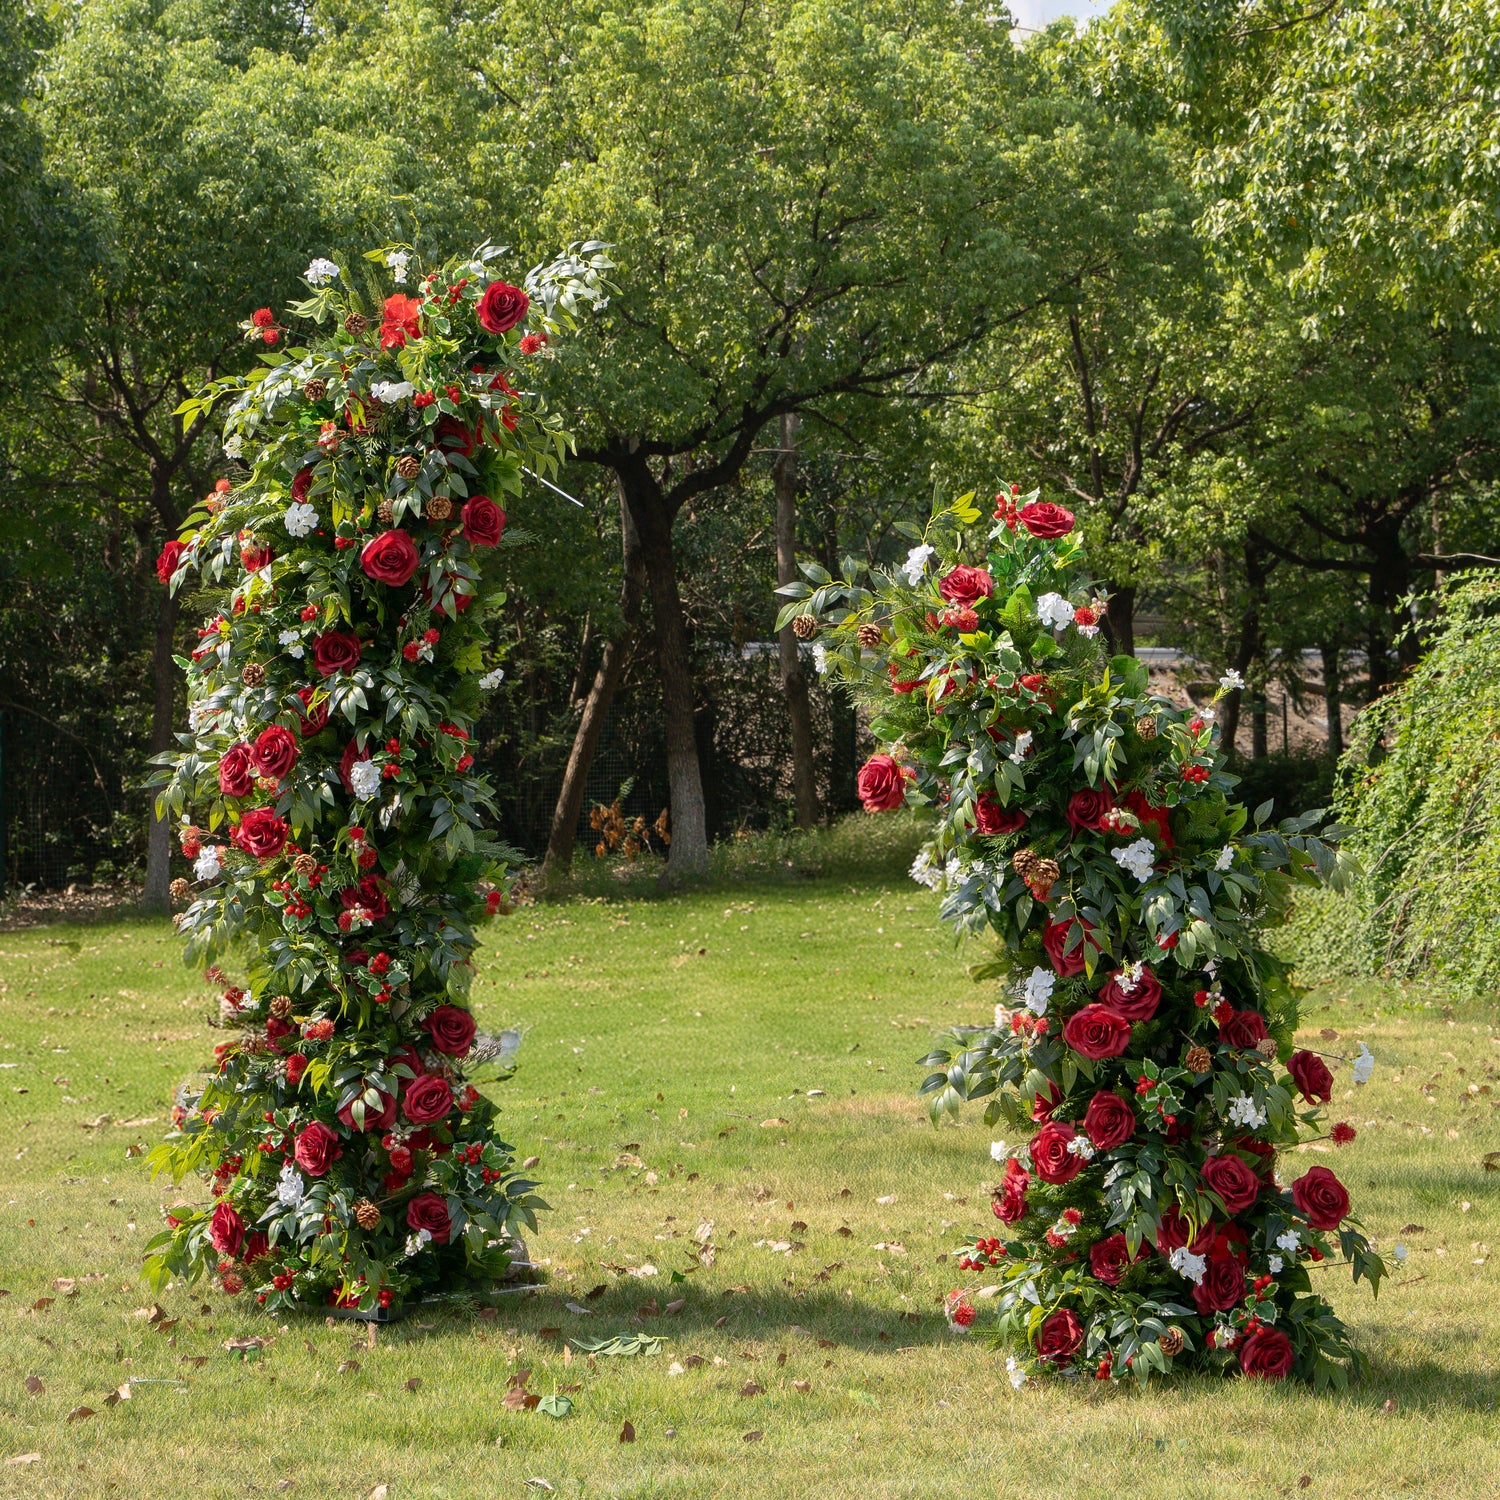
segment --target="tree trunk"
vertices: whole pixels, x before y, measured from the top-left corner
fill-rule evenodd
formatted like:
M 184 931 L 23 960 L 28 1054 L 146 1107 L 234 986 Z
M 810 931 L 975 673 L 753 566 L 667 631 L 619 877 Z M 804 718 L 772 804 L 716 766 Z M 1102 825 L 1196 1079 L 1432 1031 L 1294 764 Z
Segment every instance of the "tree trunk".
M 1241 620 L 1239 642 L 1233 666 L 1242 678 L 1248 679 L 1264 651 L 1264 636 L 1262 617 L 1266 581 L 1270 570 L 1262 548 L 1253 540 L 1246 543 L 1244 557 L 1248 596 Z M 1220 744 L 1225 753 L 1232 756 L 1236 753 L 1236 740 L 1244 697 L 1244 689 L 1228 693 L 1221 709 Z M 1264 700 L 1259 717 L 1261 754 L 1265 754 Z
M 670 795 L 671 844 L 664 880 L 668 885 L 708 871 L 708 849 L 703 788 L 695 731 L 694 695 L 686 624 L 676 577 L 672 535 L 673 515 L 644 458 L 632 454 L 618 472 L 623 494 L 637 530 L 653 614 L 661 685 Z
M 1337 757 L 1343 755 L 1342 712 L 1339 649 L 1336 645 L 1323 644 L 1320 648 L 1322 663 L 1323 691 L 1327 727 L 1326 744 L 1328 754 Z
M 165 597 L 162 602 L 158 618 L 152 657 L 154 696 L 149 747 L 153 756 L 172 748 L 178 672 L 174 659 L 176 630 L 180 609 L 177 597 Z M 169 890 L 172 829 L 167 817 L 156 815 L 153 807 L 149 832 L 143 904 L 150 910 L 167 910 L 170 906 Z
M 607 640 L 584 703 L 555 807 L 540 876 L 543 888 L 565 878 L 571 866 L 579 817 L 582 811 L 589 772 L 638 628 L 645 589 L 645 576 L 636 529 L 622 497 L 621 505 L 622 545 L 621 622 L 617 631 Z
M 1251 758 L 1255 760 L 1265 758 L 1268 752 L 1267 715 L 1267 704 L 1268 684 L 1262 682 L 1251 703 Z
M 796 635 L 789 623 L 778 632 L 780 663 L 791 728 L 796 826 L 802 829 L 812 829 L 819 819 L 810 699 Z M 795 441 L 799 420 L 795 414 L 785 414 L 780 421 L 780 450 L 773 469 L 776 513 L 775 524 L 778 586 L 796 580 L 796 493 L 797 467 Z
M 1111 592 L 1104 620 L 1106 632 L 1113 654 L 1134 655 L 1135 650 L 1134 629 L 1134 618 L 1137 595 L 1136 585 L 1119 587 Z

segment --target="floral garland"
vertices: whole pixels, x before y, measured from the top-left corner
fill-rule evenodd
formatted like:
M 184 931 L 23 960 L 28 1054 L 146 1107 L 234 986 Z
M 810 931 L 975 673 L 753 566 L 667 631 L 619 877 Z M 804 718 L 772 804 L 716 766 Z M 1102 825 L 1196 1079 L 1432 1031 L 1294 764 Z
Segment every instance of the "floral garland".
M 859 794 L 871 812 L 924 803 L 936 810 L 933 832 L 911 873 L 943 894 L 942 917 L 965 933 L 992 937 L 998 958 L 970 972 L 1009 981 L 993 1026 L 955 1028 L 924 1085 L 934 1119 L 987 1095 L 986 1123 L 1037 1128 L 1022 1146 L 994 1143 L 996 1236 L 979 1236 L 959 1250 L 961 1268 L 995 1283 L 984 1290 L 996 1341 L 1024 1339 L 1028 1355 L 1008 1362 L 1014 1384 L 1046 1371 L 1119 1379 L 1188 1367 L 1343 1385 L 1355 1361 L 1346 1330 L 1313 1287 L 1312 1272 L 1337 1253 L 1376 1290 L 1385 1268 L 1350 1215 L 1348 1193 L 1330 1168 L 1314 1164 L 1287 1187 L 1276 1176 L 1277 1149 L 1310 1139 L 1335 1082 L 1322 1056 L 1292 1046 L 1298 1011 L 1285 966 L 1262 946 L 1261 931 L 1283 919 L 1296 883 L 1347 884 L 1353 861 L 1315 835 L 1317 812 L 1271 826 L 1233 801 L 1210 709 L 1183 712 L 1149 689 L 1146 668 L 1132 656 L 1107 657 L 1100 635 L 1109 601 L 1079 577 L 1083 544 L 1068 510 L 1013 490 L 1001 495 L 987 532 L 971 495 L 937 512 L 902 566 L 870 577 L 851 559 L 838 580 L 814 564 L 781 591 L 804 639 L 823 628 L 819 663 L 871 709 L 873 733 L 888 746 L 860 771 Z M 949 1322 L 958 1330 L 977 1324 L 974 1286 L 949 1294 Z M 1364 1083 L 1373 1061 L 1362 1045 L 1353 1080 Z M 1352 1126 L 1336 1124 L 1334 1144 L 1354 1139 Z
M 148 1158 L 154 1172 L 208 1180 L 212 1202 L 175 1205 L 146 1252 L 151 1281 L 213 1273 L 228 1294 L 250 1289 L 269 1311 L 330 1302 L 371 1312 L 466 1276 L 503 1273 L 514 1233 L 544 1206 L 496 1131 L 497 1108 L 481 1089 L 510 1075 L 517 1036 L 481 1037 L 467 1003 L 479 919 L 507 910 L 507 851 L 483 830 L 494 793 L 475 769 L 470 738 L 483 696 L 504 674 L 486 655 L 485 613 L 504 599 L 491 563 L 507 527 L 499 497 L 519 495 L 524 474 L 554 474 L 571 441 L 524 372 L 606 294 L 604 248 L 586 243 L 513 285 L 494 274 L 495 247 L 427 271 L 410 247 L 390 246 L 367 257 L 413 291 L 384 294 L 373 269 L 315 259 L 287 324 L 262 308 L 242 325 L 260 360 L 249 375 L 219 380 L 182 409 L 187 418 L 227 401 L 222 449 L 237 464 L 160 555 L 158 574 L 175 591 L 194 574 L 214 605 L 188 661 L 189 730 L 161 761 L 159 810 L 175 818 L 194 876 L 172 882 L 188 956 L 221 988 L 214 1072 L 179 1100 L 172 1134 Z M 232 954 L 244 973 L 232 984 L 219 964 Z

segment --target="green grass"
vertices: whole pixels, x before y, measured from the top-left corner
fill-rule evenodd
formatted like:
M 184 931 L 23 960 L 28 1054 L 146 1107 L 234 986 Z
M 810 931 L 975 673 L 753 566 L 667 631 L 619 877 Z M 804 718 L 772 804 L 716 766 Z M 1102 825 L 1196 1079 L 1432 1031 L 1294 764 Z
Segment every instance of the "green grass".
M 495 1317 L 425 1307 L 365 1349 L 361 1329 L 312 1315 L 280 1325 L 219 1294 L 173 1287 L 160 1299 L 174 1327 L 152 1331 L 139 1255 L 173 1189 L 152 1186 L 126 1148 L 160 1136 L 172 1086 L 210 1054 L 206 988 L 181 969 L 170 928 L 135 922 L 0 935 L 0 1497 L 132 1500 L 269 1495 L 358 1498 L 385 1483 L 389 1498 L 536 1496 L 532 1476 L 567 1496 L 1027 1496 L 1259 1497 L 1306 1490 L 1310 1496 L 1491 1496 L 1500 1491 L 1494 1412 L 1499 1388 L 1495 1190 L 1480 1158 L 1500 1145 L 1494 1087 L 1500 1038 L 1488 1009 L 1425 1007 L 1417 991 L 1329 986 L 1312 998 L 1306 1024 L 1369 1043 L 1380 1064 L 1371 1085 L 1334 1103 L 1361 1131 L 1337 1162 L 1375 1239 L 1412 1252 L 1376 1301 L 1330 1269 L 1327 1289 L 1369 1359 L 1366 1379 L 1345 1395 L 1199 1379 L 1138 1391 L 1083 1382 L 1011 1391 L 1000 1356 L 947 1332 L 938 1302 L 958 1278 L 943 1256 L 972 1225 L 988 1224 L 989 1134 L 977 1118 L 934 1131 L 913 1096 L 932 1027 L 984 1016 L 993 996 L 969 984 L 925 894 L 893 878 L 842 874 L 653 898 L 581 900 L 523 910 L 493 929 L 477 1001 L 485 1020 L 529 1028 L 509 1102 L 512 1140 L 537 1155 L 553 1209 L 532 1246 L 551 1278 L 538 1296 L 509 1300 Z M 638 1330 L 666 1338 L 659 1356 L 565 1363 L 563 1338 Z M 524 1367 L 536 1392 L 577 1385 L 568 1419 L 503 1408 L 507 1380 Z M 241 1363 L 224 1341 L 259 1332 L 277 1339 L 258 1359 Z M 710 1220 L 714 1264 L 698 1262 L 696 1233 Z M 681 1312 L 640 1319 L 639 1308 L 681 1298 Z M 130 1379 L 132 1399 L 107 1408 L 104 1397 Z

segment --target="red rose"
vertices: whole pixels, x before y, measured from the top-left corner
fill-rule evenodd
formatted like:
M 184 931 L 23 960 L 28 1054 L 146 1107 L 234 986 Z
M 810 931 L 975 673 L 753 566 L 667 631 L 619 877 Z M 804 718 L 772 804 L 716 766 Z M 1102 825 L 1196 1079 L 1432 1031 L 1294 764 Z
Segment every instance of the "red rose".
M 291 497 L 294 502 L 300 504 L 305 502 L 310 491 L 314 475 L 313 466 L 306 466 L 297 473 L 292 482 L 291 489 Z
M 1084 1131 L 1097 1150 L 1108 1151 L 1122 1144 L 1133 1136 L 1136 1123 L 1136 1115 L 1133 1106 L 1111 1090 L 1101 1090 L 1094 1095 L 1087 1108 L 1084 1119 Z
M 347 887 L 340 891 L 340 903 L 346 911 L 362 908 L 368 912 L 372 920 L 379 921 L 389 915 L 390 908 L 386 890 L 386 883 L 381 877 L 371 874 L 362 878 L 357 886 Z
M 1037 1174 L 1043 1181 L 1054 1185 L 1067 1183 L 1077 1176 L 1084 1164 L 1080 1156 L 1068 1150 L 1069 1143 L 1075 1140 L 1076 1133 L 1072 1126 L 1056 1121 L 1049 1121 L 1032 1138 L 1029 1144 L 1029 1153 Z
M 169 540 L 165 545 L 157 560 L 156 568 L 159 580 L 164 584 L 169 584 L 183 554 L 187 551 L 185 544 L 176 540 Z
M 250 795 L 254 784 L 254 771 L 251 747 L 244 744 L 236 744 L 225 751 L 219 763 L 218 780 L 221 793 L 227 797 L 242 798 Z
M 1254 1049 L 1268 1034 L 1264 1017 L 1253 1011 L 1231 1010 L 1230 1014 L 1219 1026 L 1219 1040 L 1228 1045 L 1245 1049 Z
M 308 1065 L 308 1060 L 306 1056 L 300 1053 L 294 1053 L 286 1059 L 286 1082 L 289 1087 L 297 1087 Z
M 1043 1321 L 1037 1331 L 1035 1345 L 1038 1356 L 1062 1364 L 1070 1360 L 1083 1343 L 1084 1331 L 1076 1315 L 1071 1309 L 1059 1308 Z
M 1122 1233 L 1117 1233 L 1094 1244 L 1090 1250 L 1090 1267 L 1095 1277 L 1110 1286 L 1117 1286 L 1130 1266 L 1131 1260 L 1126 1236 Z
M 857 793 L 865 809 L 870 812 L 894 810 L 904 805 L 908 781 L 914 779 L 911 770 L 900 765 L 889 754 L 876 754 L 862 767 L 857 777 Z
M 1165 851 L 1174 848 L 1174 841 L 1170 829 L 1170 809 L 1152 805 L 1140 791 L 1129 792 L 1123 805 L 1141 822 L 1143 832 L 1147 832 Z
M 297 710 L 300 723 L 300 732 L 304 738 L 319 733 L 327 724 L 329 715 L 328 700 L 325 695 L 314 707 L 311 700 L 319 690 L 313 686 L 308 686 L 298 690 L 297 696 L 302 706 Z
M 269 1242 L 267 1232 L 260 1230 L 252 1230 L 247 1236 L 243 1250 L 242 1258 L 246 1266 L 269 1253 Z
M 357 1125 L 354 1116 L 354 1104 L 360 1095 L 337 1111 L 338 1119 L 347 1129 L 365 1131 L 378 1130 L 387 1131 L 396 1123 L 396 1097 L 378 1088 L 376 1092 L 381 1102 L 378 1113 L 366 1104 L 363 1125 Z
M 1333 1172 L 1326 1167 L 1314 1166 L 1292 1184 L 1292 1195 L 1296 1206 L 1305 1214 L 1310 1227 L 1321 1230 L 1335 1230 L 1349 1214 L 1350 1204 L 1347 1192 Z
M 1299 1050 L 1293 1054 L 1286 1066 L 1295 1084 L 1306 1100 L 1315 1104 L 1331 1102 L 1334 1088 L 1334 1078 L 1323 1059 L 1316 1054 L 1306 1050 Z
M 1046 1095 L 1039 1093 L 1034 1096 L 1031 1112 L 1031 1119 L 1040 1125 L 1051 1119 L 1054 1111 L 1062 1103 L 1063 1095 L 1056 1083 L 1048 1083 Z
M 299 753 L 295 737 L 285 728 L 273 725 L 264 730 L 256 739 L 251 755 L 255 768 L 261 775 L 279 780 L 288 775 L 297 762 Z
M 1073 977 L 1085 971 L 1085 947 L 1092 947 L 1097 955 L 1098 947 L 1091 937 L 1092 925 L 1080 919 L 1049 922 L 1043 932 L 1043 947 L 1056 973 L 1062 978 Z M 1073 941 L 1072 932 L 1075 925 L 1081 929 L 1082 937 L 1077 943 Z
M 395 528 L 372 537 L 362 549 L 360 559 L 361 566 L 366 575 L 374 581 L 393 587 L 400 587 L 409 582 L 420 564 L 420 555 L 410 536 L 403 529 Z
M 954 568 L 940 580 L 938 586 L 941 597 L 950 604 L 967 607 L 973 606 L 978 600 L 992 596 L 994 586 L 992 577 L 985 569 L 960 565 Z
M 1111 793 L 1106 789 L 1085 789 L 1073 793 L 1069 800 L 1066 812 L 1067 820 L 1075 835 L 1086 830 L 1104 831 L 1104 817 L 1114 809 L 1115 804 Z
M 993 1205 L 995 1216 L 1005 1223 L 1014 1223 L 1023 1218 L 1027 1210 L 1026 1193 L 1031 1181 L 1029 1172 L 1019 1160 L 1012 1158 L 1008 1162 L 1001 1192 L 996 1198 Z
M 1254 1205 L 1262 1184 L 1257 1174 L 1236 1155 L 1211 1156 L 1205 1160 L 1202 1170 L 1204 1186 L 1219 1196 L 1227 1212 L 1232 1215 L 1244 1212 Z
M 1276 1151 L 1274 1144 L 1249 1137 L 1238 1137 L 1230 1142 L 1235 1149 L 1258 1158 L 1253 1168 L 1264 1182 L 1273 1180 Z
M 1021 508 L 1017 518 L 1033 536 L 1044 539 L 1051 539 L 1066 535 L 1073 529 L 1075 522 L 1074 514 L 1062 506 L 1046 502 L 1032 502 Z
M 977 833 L 984 836 L 1000 836 L 1018 831 L 1026 825 L 1026 815 L 1018 809 L 1007 809 L 1002 807 L 994 793 L 984 791 L 977 800 L 975 812 Z
M 1240 1364 L 1245 1375 L 1252 1378 L 1283 1379 L 1290 1373 L 1294 1362 L 1294 1352 L 1290 1337 L 1280 1328 L 1261 1326 L 1246 1338 L 1240 1350 Z
M 501 335 L 515 327 L 526 317 L 530 303 L 527 292 L 501 281 L 495 281 L 488 285 L 476 305 L 476 317 L 482 329 L 493 335 Z
M 1165 1257 L 1169 1257 L 1172 1251 L 1188 1244 L 1191 1224 L 1178 1203 L 1174 1202 L 1162 1215 L 1158 1223 L 1155 1241 L 1158 1251 Z
M 293 1029 L 292 1022 L 273 1016 L 267 1020 L 266 1031 L 268 1039 L 274 1041 L 285 1035 L 290 1034 Z
M 1162 995 L 1162 988 L 1154 973 L 1148 966 L 1142 965 L 1138 978 L 1132 984 L 1126 971 L 1116 972 L 1102 988 L 1098 1000 L 1120 1015 L 1133 1022 L 1149 1020 L 1155 1015 Z
M 319 1121 L 314 1121 L 303 1129 L 296 1138 L 294 1158 L 299 1167 L 313 1177 L 325 1175 L 340 1152 L 339 1137 L 326 1125 Z
M 443 415 L 434 427 L 435 445 L 449 452 L 455 453 L 470 459 L 482 441 L 482 427 L 472 428 L 455 416 Z
M 486 495 L 474 495 L 463 506 L 461 513 L 464 534 L 471 545 L 489 547 L 497 545 L 503 534 L 507 514 Z
M 281 852 L 287 841 L 289 833 L 288 825 L 270 808 L 255 808 L 245 813 L 233 836 L 233 841 L 243 850 L 261 860 L 273 858 Z
M 358 636 L 348 631 L 329 631 L 315 637 L 313 643 L 313 663 L 320 676 L 326 678 L 341 672 L 350 671 L 361 661 L 362 649 Z
M 398 349 L 404 347 L 408 337 L 420 339 L 420 301 L 398 293 L 386 299 L 383 310 L 383 318 L 380 333 L 380 344 L 383 349 Z
M 428 1191 L 418 1194 L 408 1203 L 407 1224 L 414 1231 L 426 1231 L 435 1244 L 448 1244 L 451 1226 L 446 1199 L 437 1193 Z
M 411 1082 L 405 1091 L 403 1107 L 407 1117 L 413 1124 L 421 1125 L 437 1123 L 444 1119 L 452 1108 L 453 1100 L 451 1088 L 446 1080 L 439 1075 L 425 1074 Z
M 1130 1022 L 1103 1005 L 1091 1004 L 1084 1007 L 1067 1021 L 1062 1034 L 1067 1045 L 1084 1057 L 1095 1060 L 1121 1056 L 1127 1048 L 1130 1040 Z
M 243 1221 L 233 1206 L 227 1200 L 220 1200 L 214 1209 L 210 1222 L 209 1239 L 215 1249 L 221 1254 L 230 1258 L 237 1258 L 243 1246 L 245 1233 Z
M 1205 1316 L 1214 1311 L 1227 1311 L 1237 1305 L 1245 1295 L 1245 1280 L 1242 1267 L 1236 1259 L 1226 1256 L 1209 1256 L 1202 1280 L 1193 1286 L 1192 1296 L 1200 1314 Z
M 431 1036 L 434 1049 L 453 1057 L 464 1057 L 472 1044 L 477 1028 L 472 1014 L 466 1010 L 450 1005 L 441 1005 L 421 1022 Z

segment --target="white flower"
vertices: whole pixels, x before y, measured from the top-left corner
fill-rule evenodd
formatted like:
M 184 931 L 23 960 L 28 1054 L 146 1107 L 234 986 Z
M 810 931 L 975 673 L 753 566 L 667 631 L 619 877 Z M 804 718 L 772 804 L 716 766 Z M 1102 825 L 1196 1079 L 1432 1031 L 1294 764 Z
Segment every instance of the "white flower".
M 286 629 L 279 633 L 278 642 L 285 648 L 288 655 L 295 659 L 302 659 L 305 654 L 305 648 L 302 643 L 300 633 L 295 629 Z
M 1393 1245 L 1392 1253 L 1394 1260 L 1399 1264 L 1404 1264 L 1407 1258 L 1408 1254 L 1407 1248 L 1402 1244 Z
M 1040 597 L 1036 606 L 1038 620 L 1045 626 L 1059 630 L 1065 628 L 1074 618 L 1074 608 L 1063 596 L 1055 592 L 1049 592 Z
M 1200 1284 L 1206 1271 L 1206 1258 L 1192 1253 L 1184 1245 L 1172 1250 L 1168 1263 L 1187 1279 L 1195 1284 Z
M 914 587 L 921 581 L 927 561 L 934 554 L 935 548 L 924 544 L 911 549 L 901 570 L 908 584 Z
M 1289 1229 L 1277 1237 L 1276 1245 L 1290 1255 L 1295 1255 L 1300 1247 L 1300 1234 L 1295 1229 Z
M 1051 971 L 1037 966 L 1019 988 L 1024 997 L 1024 1004 L 1037 1016 L 1045 1015 L 1055 983 L 1054 976 Z
M 942 869 L 933 865 L 929 850 L 923 849 L 917 856 L 909 870 L 910 877 L 917 883 L 933 890 L 939 889 L 943 879 Z
M 319 257 L 312 260 L 304 274 L 304 279 L 312 286 L 321 286 L 338 277 L 340 269 L 336 262 L 325 257 Z
M 1034 737 L 1033 732 L 1028 730 L 1017 734 L 1013 748 L 1009 755 L 1011 761 L 1018 764 L 1023 760 L 1029 752 Z
M 215 845 L 209 845 L 202 848 L 194 863 L 194 878 L 199 881 L 211 881 L 217 878 L 221 872 L 220 848 Z
M 1091 1160 L 1096 1153 L 1093 1143 L 1086 1136 L 1079 1134 L 1068 1142 L 1066 1149 L 1068 1153 L 1076 1156 L 1084 1161 Z
M 1228 1115 L 1232 1124 L 1253 1129 L 1263 1128 L 1267 1122 L 1267 1114 L 1250 1095 L 1240 1094 L 1229 1101 Z
M 299 1172 L 288 1162 L 283 1165 L 275 1192 L 276 1199 L 284 1206 L 294 1208 L 300 1204 L 305 1194 L 305 1184 Z
M 370 759 L 364 759 L 356 762 L 350 769 L 349 778 L 354 795 L 361 800 L 369 800 L 379 795 L 381 783 L 381 770 Z
M 1206 962 L 1203 969 L 1211 981 L 1215 978 L 1219 964 L 1219 958 L 1216 956 Z
M 1027 1381 L 1027 1376 L 1025 1372 L 1018 1364 L 1014 1356 L 1007 1357 L 1006 1368 L 1009 1379 L 1014 1389 L 1019 1390 Z
M 1358 1086 L 1368 1082 L 1373 1073 L 1375 1061 L 1366 1044 L 1362 1042 L 1359 1045 L 1359 1052 L 1353 1063 L 1353 1079 Z
M 1272 1275 L 1280 1274 L 1283 1269 L 1284 1263 L 1281 1256 L 1275 1254 L 1268 1256 L 1268 1268 Z
M 505 673 L 503 668 L 496 668 L 480 678 L 478 685 L 482 690 L 490 691 L 497 687 L 504 678 Z
M 990 1148 L 990 1153 L 992 1160 L 998 1163 L 1007 1161 L 1011 1155 L 1006 1141 L 993 1141 Z
M 1219 679 L 1219 685 L 1222 690 L 1229 691 L 1239 690 L 1245 688 L 1245 681 L 1239 670 L 1229 669 Z
M 996 1030 L 1006 1030 L 1010 1025 L 1011 1017 L 1013 1013 L 1004 1003 L 997 1003 L 994 1010 L 994 1025 Z
M 1215 860 L 1215 869 L 1222 872 L 1228 870 L 1233 863 L 1235 856 L 1235 848 L 1231 845 L 1221 850 Z
M 408 1236 L 404 1249 L 404 1253 L 408 1258 L 417 1254 L 432 1240 L 431 1233 L 424 1228 Z
M 816 672 L 821 676 L 826 674 L 829 667 L 826 648 L 822 643 L 818 642 L 813 645 L 811 654 Z
M 1113 857 L 1120 866 L 1134 875 L 1140 883 L 1145 884 L 1149 880 L 1154 872 L 1154 845 L 1150 839 L 1144 837 L 1123 848 L 1112 851 Z
M 222 445 L 222 449 L 226 457 L 237 458 L 242 456 L 244 443 L 242 435 L 236 433 L 225 439 Z
M 408 265 L 411 257 L 409 252 L 396 250 L 389 252 L 386 257 L 386 264 L 392 270 L 394 282 L 399 285 L 405 283 Z
M 378 381 L 371 384 L 370 394 L 374 399 L 385 405 L 394 405 L 413 396 L 415 389 L 410 381 Z
M 304 502 L 298 502 L 290 506 L 284 515 L 283 522 L 290 536 L 300 538 L 309 534 L 317 527 L 318 517 L 315 507 Z

